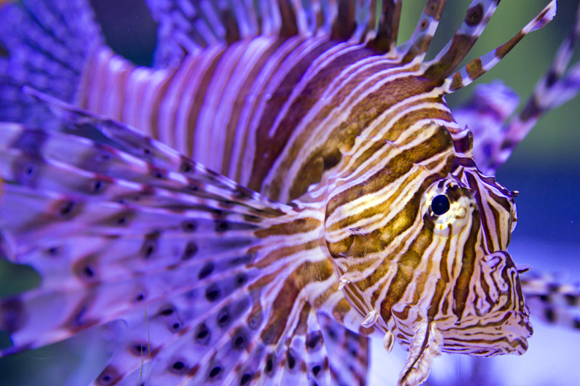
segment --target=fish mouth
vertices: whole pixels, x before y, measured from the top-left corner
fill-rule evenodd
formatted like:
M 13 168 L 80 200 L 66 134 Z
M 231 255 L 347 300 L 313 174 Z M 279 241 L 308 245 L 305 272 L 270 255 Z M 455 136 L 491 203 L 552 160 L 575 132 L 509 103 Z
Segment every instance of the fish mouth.
M 494 311 L 482 317 L 474 316 L 464 319 L 459 323 L 450 324 L 444 323 L 437 323 L 437 327 L 441 333 L 444 339 L 443 352 L 458 353 L 485 357 L 510 354 L 521 355 L 527 351 L 529 345 L 527 340 L 532 336 L 533 330 L 528 314 L 517 311 Z

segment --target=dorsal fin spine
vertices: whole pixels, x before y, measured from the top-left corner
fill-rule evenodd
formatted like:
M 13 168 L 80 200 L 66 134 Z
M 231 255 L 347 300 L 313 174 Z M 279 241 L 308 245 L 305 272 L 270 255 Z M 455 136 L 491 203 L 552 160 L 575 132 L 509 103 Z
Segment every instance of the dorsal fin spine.
M 451 74 L 468 53 L 483 31 L 497 7 L 499 0 L 474 0 L 468 9 L 467 14 L 463 22 L 451 40 L 437 55 L 433 60 L 424 63 L 425 73 L 425 77 L 434 80 L 445 78 Z
M 447 92 L 453 92 L 468 85 L 495 66 L 514 46 L 525 36 L 529 33 L 545 26 L 548 22 L 552 20 L 556 13 L 556 1 L 552 0 L 538 15 L 512 38 L 508 42 L 479 58 L 473 60 L 464 67 L 450 76 L 451 83 Z

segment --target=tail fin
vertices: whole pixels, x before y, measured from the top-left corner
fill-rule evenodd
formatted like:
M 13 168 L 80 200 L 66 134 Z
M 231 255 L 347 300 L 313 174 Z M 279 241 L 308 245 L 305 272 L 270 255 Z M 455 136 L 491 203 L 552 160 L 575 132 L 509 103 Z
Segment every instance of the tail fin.
M 0 6 L 0 43 L 6 50 L 6 57 L 0 57 L 0 67 L 3 71 L 0 75 L 0 121 L 29 123 L 42 122 L 50 117 L 40 104 L 21 92 L 22 86 L 26 85 L 64 101 L 73 103 L 86 61 L 93 48 L 103 42 L 99 28 L 87 0 L 57 0 L 49 2 L 43 2 L 31 0 L 9 1 Z

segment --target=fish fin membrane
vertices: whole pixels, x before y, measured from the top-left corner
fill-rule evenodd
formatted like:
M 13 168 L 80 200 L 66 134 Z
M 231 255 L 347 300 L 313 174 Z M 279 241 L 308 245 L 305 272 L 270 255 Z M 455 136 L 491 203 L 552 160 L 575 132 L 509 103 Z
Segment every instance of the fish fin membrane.
M 358 385 L 363 386 L 368 384 L 368 375 L 370 340 L 368 337 L 354 333 L 324 314 L 319 314 L 319 321 L 322 327 L 323 340 L 328 352 L 329 365 L 331 373 L 332 385 Z M 348 366 L 344 365 L 348 362 Z
M 0 45 L 5 54 L 0 57 L 0 121 L 20 122 L 31 124 L 42 121 L 46 126 L 51 115 L 36 102 L 21 92 L 21 88 L 26 85 L 68 102 L 74 101 L 85 63 L 93 48 L 101 44 L 103 40 L 88 0 L 58 0 L 47 2 L 30 0 L 2 2 L 0 6 Z
M 467 125 L 474 135 L 473 154 L 479 169 L 487 175 L 495 175 L 497 169 L 508 159 L 515 148 L 529 133 L 542 116 L 576 96 L 580 91 L 580 62 L 568 66 L 580 41 L 580 5 L 577 11 L 575 25 L 561 44 L 550 66 L 544 75 L 538 82 L 533 93 L 518 113 L 513 114 L 520 100 L 513 91 L 499 81 L 495 81 L 491 84 L 476 86 L 473 98 L 466 104 L 452 110 L 454 115 L 460 125 Z M 553 2 L 511 41 L 494 51 L 470 63 L 476 63 L 480 59 L 482 71 L 472 74 L 474 79 L 487 71 L 501 59 L 506 52 L 525 34 L 543 26 L 552 16 L 554 9 Z M 464 69 L 456 72 L 455 82 L 457 87 L 463 87 L 473 80 L 466 75 L 466 70 L 470 65 L 468 64 Z M 502 55 L 496 56 L 498 49 Z
M 453 108 L 453 115 L 460 126 L 468 128 L 473 134 L 473 156 L 480 170 L 487 175 L 495 175 L 495 170 L 490 167 L 495 158 L 493 156 L 503 139 L 504 127 L 509 118 L 515 111 L 519 104 L 520 98 L 514 90 L 506 86 L 501 80 L 497 79 L 489 84 L 479 84 L 475 86 L 472 97 L 465 103 Z
M 0 225 L 6 257 L 13 263 L 32 265 L 43 278 L 39 288 L 0 300 L 0 328 L 10 333 L 14 346 L 0 352 L 0 356 L 64 340 L 88 328 L 123 319 L 129 327 L 118 353 L 94 384 L 134 384 L 135 379 L 149 380 L 155 384 L 171 384 L 182 381 L 192 384 L 270 384 L 292 385 L 314 383 L 328 386 L 335 377 L 325 344 L 324 332 L 317 312 L 296 287 L 300 272 L 318 271 L 332 285 L 334 272 L 323 254 L 280 255 L 278 246 L 285 231 L 281 224 L 306 212 L 267 199 L 185 157 L 170 148 L 115 121 L 103 119 L 28 88 L 26 93 L 49 111 L 60 124 L 56 130 L 17 123 L 0 123 L 0 158 L 2 162 L 0 196 Z M 353 370 L 334 370 L 343 380 L 365 376 L 367 353 L 362 345 L 361 364 Z M 338 325 L 343 352 L 357 340 Z
M 241 40 L 254 38 L 260 36 L 272 36 L 286 39 L 295 36 L 323 36 L 339 41 L 365 42 L 370 46 L 381 52 L 387 52 L 395 48 L 401 9 L 401 2 L 392 0 L 379 2 L 369 0 L 357 1 L 343 0 L 339 1 L 317 0 L 311 1 L 277 0 L 205 1 L 187 0 L 176 2 L 160 0 L 146 0 L 153 17 L 159 23 L 157 45 L 154 57 L 154 67 L 164 67 L 177 64 L 186 53 L 193 53 L 219 44 L 229 45 Z
M 580 333 L 580 284 L 573 284 L 567 283 L 555 275 L 534 271 L 523 273 L 521 280 L 522 290 L 526 299 L 526 303 L 530 309 L 530 314 L 549 324 L 557 325 L 574 330 Z

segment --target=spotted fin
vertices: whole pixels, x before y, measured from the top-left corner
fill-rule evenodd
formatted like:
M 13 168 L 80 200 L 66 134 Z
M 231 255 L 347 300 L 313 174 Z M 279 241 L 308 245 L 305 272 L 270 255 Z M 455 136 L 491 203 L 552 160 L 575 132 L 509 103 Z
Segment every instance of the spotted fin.
M 425 76 L 430 79 L 438 80 L 447 78 L 447 92 L 452 92 L 470 83 L 486 72 L 498 62 L 529 32 L 539 29 L 552 20 L 556 12 L 556 1 L 552 0 L 537 17 L 527 25 L 507 43 L 481 58 L 475 59 L 464 68 L 454 73 L 458 65 L 467 55 L 485 28 L 499 4 L 499 0 L 474 0 L 471 4 L 463 22 L 451 40 L 437 55 L 433 60 L 423 63 L 425 70 Z
M 266 384 L 274 379 L 278 385 L 331 384 L 333 377 L 323 332 L 308 293 L 335 289 L 334 270 L 323 253 L 317 253 L 313 243 L 318 236 L 315 224 L 321 224 L 316 211 L 275 203 L 188 159 L 173 150 L 117 122 L 102 119 L 30 90 L 28 94 L 45 104 L 61 124 L 58 130 L 45 130 L 15 123 L 0 123 L 0 155 L 2 159 L 0 205 L 0 220 L 6 256 L 13 262 L 32 265 L 44 278 L 38 289 L 0 301 L 0 327 L 10 333 L 14 346 L 3 351 L 2 355 L 61 341 L 84 329 L 122 318 L 129 327 L 120 351 L 94 384 L 134 384 L 139 379 L 161 384 L 203 384 L 218 381 L 222 384 Z M 313 225 L 292 242 L 288 236 L 288 222 Z M 363 365 L 351 371 L 365 373 Z M 308 253 L 299 248 L 302 242 Z
M 489 165 L 494 156 L 496 149 L 498 138 L 503 138 L 503 130 L 506 122 L 518 107 L 520 99 L 516 92 L 499 80 L 495 80 L 489 84 L 480 84 L 475 87 L 472 97 L 465 103 L 453 109 L 453 115 L 460 127 L 467 127 L 473 134 L 473 145 L 472 154 L 480 170 L 485 173 L 493 175 L 495 173 L 489 169 Z
M 439 22 L 446 0 L 434 0 L 432 1 L 428 1 L 410 40 L 398 47 L 397 48 L 397 54 L 402 58 L 402 62 L 405 63 L 415 60 L 422 62 L 431 41 L 437 29 Z
M 322 337 L 327 350 L 332 380 L 331 385 L 358 385 L 362 386 L 367 385 L 367 372 L 369 364 L 370 348 L 369 338 L 362 335 L 355 334 L 327 316 L 320 314 L 319 319 L 322 326 Z
M 553 19 L 556 14 L 556 0 L 552 0 L 539 14 L 511 39 L 506 43 L 487 54 L 470 62 L 460 70 L 449 76 L 448 80 L 448 92 L 453 92 L 468 85 L 491 69 L 505 57 L 518 42 L 529 33 L 539 29 L 543 27 Z
M 27 85 L 67 102 L 74 102 L 83 71 L 89 57 L 95 47 L 103 44 L 101 33 L 87 0 L 58 0 L 47 2 L 24 0 L 0 2 L 0 46 L 6 50 L 6 56 L 0 56 L 0 122 L 5 121 L 29 123 L 43 122 L 46 128 L 50 115 L 20 90 L 23 85 Z
M 530 309 L 530 314 L 550 324 L 554 324 L 573 329 L 580 332 L 580 285 L 569 284 L 564 282 L 556 276 L 544 273 L 532 272 L 525 272 L 521 277 L 522 290 L 526 298 L 526 303 Z
M 479 169 L 489 175 L 495 175 L 496 170 L 508 159 L 514 149 L 527 135 L 543 115 L 571 99 L 580 92 L 580 62 L 568 68 L 569 63 L 580 39 L 580 6 L 577 11 L 575 27 L 561 44 L 549 69 L 536 86 L 533 94 L 520 112 L 512 116 L 520 101 L 515 92 L 498 81 L 491 84 L 478 86 L 472 99 L 465 104 L 454 109 L 453 112 L 459 124 L 468 126 L 474 135 L 473 154 Z M 545 12 L 552 4 L 541 12 L 542 18 L 537 18 L 506 44 L 481 58 L 473 61 L 450 78 L 451 89 L 463 87 L 488 70 L 499 61 L 524 34 L 545 23 L 542 19 L 549 17 L 551 12 Z
M 550 67 L 545 74 L 538 82 L 533 93 L 521 111 L 507 122 L 502 129 L 502 134 L 495 145 L 492 155 L 483 166 L 489 173 L 493 173 L 508 159 L 515 148 L 528 134 L 543 115 L 565 103 L 576 96 L 580 91 L 580 61 L 568 68 L 568 66 L 580 39 L 580 5 L 577 11 L 575 25 L 573 29 L 561 44 Z

